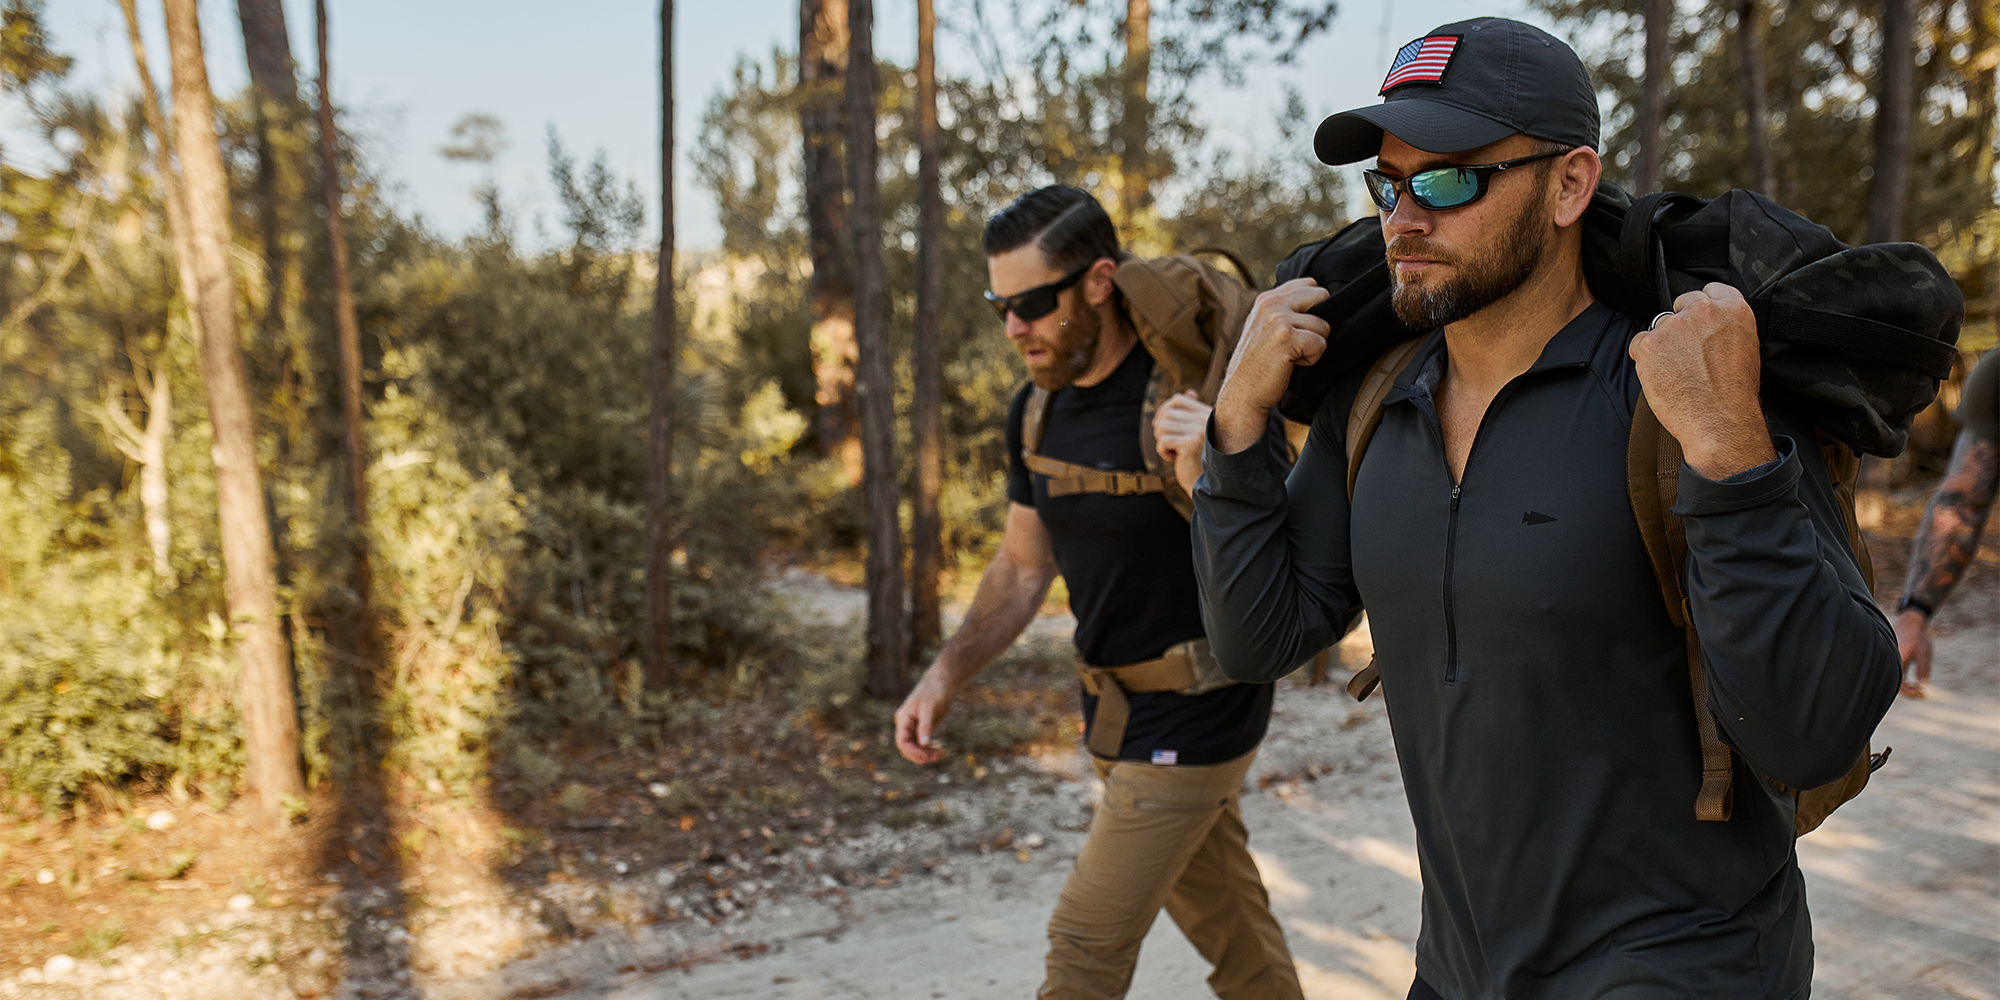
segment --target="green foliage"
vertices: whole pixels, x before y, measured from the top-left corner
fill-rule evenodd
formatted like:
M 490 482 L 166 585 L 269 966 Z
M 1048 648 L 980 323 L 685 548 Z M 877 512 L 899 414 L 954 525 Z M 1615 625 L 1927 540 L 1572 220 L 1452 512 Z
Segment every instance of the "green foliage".
M 1968 295 L 1967 342 L 1990 342 L 2000 226 L 1994 170 L 1996 111 L 1992 54 L 1999 43 L 1992 5 L 1974 0 L 1927 0 L 1916 4 L 1915 112 L 1911 132 L 1912 168 L 1904 236 L 1936 249 Z M 1842 240 L 1859 243 L 1865 235 L 1874 159 L 1875 96 L 1879 89 L 1881 4 L 1848 0 L 1808 3 L 1774 0 L 1761 4 L 1770 139 L 1779 190 L 1764 193 L 1826 225 Z M 1757 187 L 1750 168 L 1734 4 L 1682 5 L 1670 28 L 1673 74 L 1667 88 L 1663 188 L 1711 196 L 1732 187 Z M 1533 4 L 1586 44 L 1579 47 L 1608 110 L 1604 133 L 1607 178 L 1629 185 L 1637 155 L 1637 104 L 1642 73 L 1640 4 L 1635 0 L 1533 0 Z
M 386 205 L 363 147 L 337 136 L 363 354 L 368 524 L 349 521 L 327 244 L 314 226 L 284 235 L 303 255 L 290 306 L 274 315 L 257 274 L 239 283 L 249 369 L 311 782 L 347 787 L 379 767 L 410 785 L 470 796 L 501 759 L 544 793 L 566 787 L 565 734 L 632 741 L 715 715 L 710 701 L 783 694 L 796 722 L 829 718 L 880 727 L 885 710 L 861 698 L 860 630 L 807 624 L 764 592 L 772 567 L 796 558 L 848 558 L 860 538 L 860 501 L 839 461 L 816 455 L 794 66 L 779 55 L 745 64 L 705 115 L 696 173 L 720 201 L 724 247 L 673 262 L 683 347 L 674 399 L 675 691 L 643 691 L 640 680 L 652 287 L 660 268 L 641 244 L 645 205 L 601 155 L 581 161 L 550 131 L 547 153 L 561 231 L 545 250 L 527 245 L 490 175 L 479 185 L 488 226 L 466 240 L 444 240 Z M 0 84 L 23 100 L 52 156 L 34 171 L 0 163 L 0 392 L 0 782 L 51 809 L 95 783 L 146 781 L 226 799 L 242 768 L 203 382 L 166 235 L 161 186 L 137 111 L 58 89 L 68 60 L 50 47 L 33 0 L 0 0 Z M 1028 188 L 1059 179 L 1114 195 L 1126 73 L 1051 6 L 1068 33 L 1026 76 L 944 80 L 946 550 L 988 553 L 1005 514 L 1002 420 L 1023 368 L 976 293 L 987 284 L 980 235 L 987 215 Z M 1263 278 L 1282 252 L 1344 219 L 1340 193 L 1294 159 L 1205 157 L 1185 89 L 1202 72 L 1231 73 L 1232 39 L 1315 29 L 1318 5 L 1258 2 L 1160 10 L 1148 142 L 1165 209 L 1129 228 L 1142 253 L 1216 243 L 1244 253 Z M 895 337 L 911 336 L 916 246 L 914 91 L 908 73 L 882 65 L 883 189 Z M 266 260 L 253 200 L 257 115 L 239 100 L 218 115 L 236 203 L 237 260 Z M 467 119 L 444 155 L 484 164 L 505 139 L 493 118 Z M 279 147 L 314 149 L 313 122 L 277 122 Z M 164 431 L 156 453 L 137 448 L 124 424 Z M 277 205 L 277 220 L 313 220 L 316 203 Z M 144 495 L 146 472 L 165 480 L 164 500 Z M 364 603 L 356 559 L 366 551 L 371 585 Z M 1010 735 L 966 734 L 970 744 L 1001 746 Z M 908 365 L 898 371 L 899 408 L 909 406 Z

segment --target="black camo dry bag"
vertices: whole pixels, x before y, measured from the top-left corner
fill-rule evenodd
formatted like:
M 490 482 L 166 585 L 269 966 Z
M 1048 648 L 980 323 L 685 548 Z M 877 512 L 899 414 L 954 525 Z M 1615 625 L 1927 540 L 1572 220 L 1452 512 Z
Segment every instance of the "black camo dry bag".
M 1758 319 L 1766 390 L 1783 396 L 1830 436 L 1864 453 L 1890 457 L 1903 451 L 1912 419 L 1932 402 L 1954 359 L 1965 306 L 1958 286 L 1929 250 L 1911 242 L 1848 247 L 1822 226 L 1753 192 L 1734 189 L 1711 201 L 1672 192 L 1633 198 L 1613 184 L 1602 183 L 1584 217 L 1583 270 L 1594 295 L 1615 309 L 1645 318 L 1670 308 L 1675 297 L 1714 281 L 1742 290 Z M 1378 219 L 1361 219 L 1328 238 L 1299 247 L 1276 269 L 1279 282 L 1310 276 L 1333 294 L 1312 311 L 1334 327 L 1327 351 L 1316 365 L 1296 370 L 1279 410 L 1290 419 L 1309 422 L 1337 378 L 1416 333 L 1399 322 L 1389 304 L 1389 278 Z

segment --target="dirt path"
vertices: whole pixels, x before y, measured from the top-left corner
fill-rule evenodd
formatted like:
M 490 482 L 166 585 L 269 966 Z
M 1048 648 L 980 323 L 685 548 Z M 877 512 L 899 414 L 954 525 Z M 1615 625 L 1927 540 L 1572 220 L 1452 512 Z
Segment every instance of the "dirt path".
M 1895 747 L 1892 760 L 1863 797 L 1847 806 L 1798 848 L 1808 879 L 1818 957 L 1814 997 L 1834 1000 L 2000 1000 L 2000 624 L 2000 593 L 1967 593 L 1942 622 L 1932 700 L 1898 702 L 1878 732 L 1877 743 Z M 1042 822 L 1040 851 L 964 853 L 929 877 L 907 879 L 892 888 L 858 890 L 810 913 L 752 921 L 732 930 L 730 943 L 742 957 L 692 964 L 683 971 L 625 975 L 563 996 L 650 1000 L 739 997 L 790 1000 L 994 1000 L 1029 997 L 1041 979 L 1042 927 L 1081 839 L 1084 795 L 1061 796 L 1072 815 L 1019 813 L 1022 831 Z M 1274 905 L 1286 927 L 1308 995 L 1316 1000 L 1401 1000 L 1412 976 L 1420 893 L 1411 830 L 1380 699 L 1358 707 L 1336 686 L 1285 689 L 1245 801 L 1245 815 Z M 1205 965 L 1164 918 L 1149 936 L 1131 996 L 1161 1000 L 1208 998 Z M 1033 767 L 1081 793 L 1084 762 L 1068 758 L 1036 760 Z M 1365 637 L 1343 651 L 1349 662 L 1365 654 Z M 1005 810 L 984 821 L 1005 822 Z

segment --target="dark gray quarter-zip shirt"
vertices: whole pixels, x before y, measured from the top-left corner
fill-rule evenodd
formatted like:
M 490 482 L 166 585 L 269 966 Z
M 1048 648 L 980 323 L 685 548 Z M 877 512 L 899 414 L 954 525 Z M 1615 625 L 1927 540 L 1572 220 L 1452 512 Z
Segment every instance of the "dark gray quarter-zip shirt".
M 1432 395 L 1446 365 L 1442 333 L 1432 333 L 1385 401 L 1382 422 L 1364 455 L 1351 508 L 1346 494 L 1345 423 L 1362 374 L 1354 373 L 1329 395 L 1289 481 L 1258 451 L 1207 454 L 1192 528 L 1207 634 L 1225 670 L 1243 680 L 1276 678 L 1341 634 L 1366 606 L 1417 837 L 1424 896 L 1417 971 L 1448 1000 L 1739 998 L 1798 1000 L 1810 991 L 1812 945 L 1802 879 L 1793 853 L 1792 802 L 1765 779 L 1808 788 L 1840 777 L 1855 760 L 1897 691 L 1896 642 L 1857 570 L 1810 426 L 1775 407 L 1768 413 L 1780 461 L 1720 483 L 1682 469 L 1679 510 L 1688 529 L 1690 601 L 1709 667 L 1715 717 L 1736 752 L 1734 815 L 1727 823 L 1694 820 L 1701 766 L 1682 633 L 1669 623 L 1626 493 L 1626 453 L 1639 382 L 1625 349 L 1638 324 L 1595 304 L 1557 333 L 1533 367 L 1507 385 L 1486 411 L 1460 482 L 1451 479 Z

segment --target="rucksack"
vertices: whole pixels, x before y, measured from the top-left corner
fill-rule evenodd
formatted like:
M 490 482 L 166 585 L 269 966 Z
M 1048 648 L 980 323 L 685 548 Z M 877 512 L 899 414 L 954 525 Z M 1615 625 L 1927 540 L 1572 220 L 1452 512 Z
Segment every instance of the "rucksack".
M 1627 463 L 1628 497 L 1671 623 L 1685 633 L 1691 693 L 1704 772 L 1695 805 L 1697 821 L 1728 821 L 1733 805 L 1733 769 L 1730 749 L 1721 739 L 1708 703 L 1708 684 L 1697 633 L 1687 615 L 1687 601 L 1680 572 L 1687 555 L 1682 519 L 1673 513 L 1683 455 L 1678 441 L 1663 429 L 1642 393 L 1638 399 L 1628 442 Z M 1384 400 L 1422 341 L 1414 338 L 1392 347 L 1370 367 L 1350 410 L 1347 423 L 1347 495 L 1352 501 L 1362 455 L 1381 419 Z M 1860 793 L 1893 750 L 1887 748 L 1876 754 L 1866 748 L 1846 775 L 1834 782 L 1811 789 L 1797 789 L 1773 782 L 1778 791 L 1794 795 L 1796 836 L 1811 832 L 1842 804 Z M 1873 566 L 1855 514 L 1855 487 L 1859 474 L 1859 455 L 1846 445 L 1823 435 L 1820 446 L 1846 530 L 1847 542 L 1870 589 L 1874 586 Z M 1348 681 L 1347 690 L 1356 700 L 1365 700 L 1379 684 L 1379 667 L 1372 661 Z
M 1602 183 L 1584 214 L 1582 268 L 1595 298 L 1622 312 L 1647 318 L 1670 308 L 1675 297 L 1716 280 L 1741 289 L 1758 318 L 1766 390 L 1784 397 L 1826 434 L 1862 453 L 1892 458 L 1904 449 L 1912 419 L 1933 401 L 1954 360 L 1965 301 L 1953 279 L 1927 248 L 1908 242 L 1847 247 L 1824 227 L 1751 191 L 1733 190 L 1711 201 L 1672 192 L 1632 198 L 1615 185 Z M 1419 333 L 1398 321 L 1389 302 L 1389 280 L 1379 222 L 1371 216 L 1294 251 L 1276 268 L 1279 282 L 1311 276 L 1332 295 L 1311 311 L 1334 327 L 1327 350 L 1316 364 L 1296 370 L 1278 409 L 1289 419 L 1308 423 L 1336 379 Z
M 1767 385 L 1787 396 L 1819 429 L 1821 450 L 1857 565 L 1872 590 L 1874 569 L 1853 508 L 1862 451 L 1891 457 L 1903 450 L 1910 420 L 1933 400 L 1949 369 L 1963 312 L 1963 296 L 1928 250 L 1912 243 L 1847 248 L 1824 229 L 1752 192 L 1733 191 L 1711 202 L 1676 194 L 1649 195 L 1634 202 L 1606 184 L 1586 214 L 1584 269 L 1594 295 L 1624 312 L 1645 315 L 1670 307 L 1674 296 L 1716 280 L 1742 289 L 1757 315 Z M 1325 241 L 1300 248 L 1279 269 L 1280 281 L 1318 269 L 1346 316 L 1334 335 L 1344 341 L 1331 369 L 1298 372 L 1286 396 L 1293 412 L 1316 412 L 1334 378 L 1375 353 L 1347 419 L 1348 493 L 1351 499 L 1362 454 L 1381 417 L 1382 401 L 1415 352 L 1418 340 L 1390 311 L 1379 221 L 1365 218 Z M 1733 809 L 1733 766 L 1709 708 L 1706 672 L 1681 581 L 1686 552 L 1683 524 L 1673 511 L 1682 456 L 1680 444 L 1661 427 L 1641 393 L 1628 442 L 1628 496 L 1671 622 L 1684 632 L 1704 772 L 1694 811 L 1701 821 L 1727 821 Z M 1892 751 L 1864 751 L 1842 779 L 1810 790 L 1773 785 L 1795 797 L 1795 835 L 1805 835 L 1860 791 Z M 1380 680 L 1372 662 L 1347 685 L 1351 695 L 1364 700 Z
M 1189 388 L 1205 403 L 1213 405 L 1257 291 L 1248 285 L 1249 271 L 1234 255 L 1220 249 L 1205 249 L 1149 260 L 1135 258 L 1124 261 L 1112 275 L 1141 345 L 1155 361 L 1136 428 L 1145 467 L 1140 470 L 1103 470 L 1052 459 L 1038 453 L 1053 393 L 1033 386 L 1025 406 L 1022 434 L 1023 459 L 1031 471 L 1048 477 L 1051 497 L 1093 492 L 1120 496 L 1160 492 L 1185 517 L 1191 516 L 1192 500 L 1160 458 L 1153 437 L 1153 415 L 1161 402 Z M 1233 278 L 1198 256 L 1210 252 L 1229 259 L 1243 279 Z

